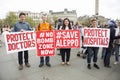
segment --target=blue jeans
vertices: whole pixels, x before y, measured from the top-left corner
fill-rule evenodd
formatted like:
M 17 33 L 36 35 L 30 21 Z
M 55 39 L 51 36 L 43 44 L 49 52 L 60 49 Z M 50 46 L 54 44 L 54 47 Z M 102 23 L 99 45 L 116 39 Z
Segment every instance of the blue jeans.
M 115 44 L 115 61 L 117 61 L 118 63 L 119 59 L 119 45 L 117 44 Z
M 102 48 L 102 54 L 101 58 L 104 59 L 106 52 L 106 48 Z
M 48 64 L 50 60 L 49 56 L 46 56 L 45 59 L 46 64 Z M 44 64 L 44 57 L 40 57 L 40 64 Z
M 89 65 L 91 63 L 91 59 L 93 56 L 93 62 L 96 63 L 97 61 L 97 56 L 99 48 L 97 47 L 88 47 L 87 50 L 88 50 L 87 61 Z

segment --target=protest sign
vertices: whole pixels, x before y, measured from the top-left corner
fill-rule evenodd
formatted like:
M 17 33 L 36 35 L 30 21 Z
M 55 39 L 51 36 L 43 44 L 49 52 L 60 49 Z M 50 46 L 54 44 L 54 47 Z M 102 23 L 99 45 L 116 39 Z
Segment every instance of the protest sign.
M 109 45 L 110 31 L 109 29 L 99 28 L 84 28 L 84 33 L 83 38 L 84 36 L 84 42 L 83 40 L 84 47 L 108 47 Z
M 36 33 L 36 38 L 37 52 L 37 56 L 53 56 L 55 54 L 54 41 L 54 31 L 39 31 L 37 32 Z
M 55 47 L 58 48 L 79 48 L 80 46 L 80 30 L 56 30 L 55 33 Z
M 5 34 L 5 40 L 6 50 L 8 54 L 11 53 L 12 53 L 20 51 L 27 50 L 35 49 L 35 39 L 34 32 L 32 31 L 29 31 L 25 32 L 13 32 Z

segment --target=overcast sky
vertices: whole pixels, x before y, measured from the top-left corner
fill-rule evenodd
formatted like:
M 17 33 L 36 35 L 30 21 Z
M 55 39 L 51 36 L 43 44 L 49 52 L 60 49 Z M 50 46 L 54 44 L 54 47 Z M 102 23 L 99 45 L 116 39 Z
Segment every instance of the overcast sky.
M 59 11 L 63 11 L 65 7 L 66 8 L 69 10 L 76 10 L 78 15 L 78 16 L 89 15 L 90 15 L 90 16 L 95 14 L 95 0 L 0 0 L 0 19 L 3 18 L 5 18 L 6 14 L 10 11 L 17 11 L 21 10 L 35 12 L 42 12 L 40 11 L 48 12 L 49 10 L 53 10 L 55 12 Z M 113 19 L 120 19 L 120 0 L 98 0 L 100 1 L 99 8 L 99 15 L 105 16 L 105 17 Z

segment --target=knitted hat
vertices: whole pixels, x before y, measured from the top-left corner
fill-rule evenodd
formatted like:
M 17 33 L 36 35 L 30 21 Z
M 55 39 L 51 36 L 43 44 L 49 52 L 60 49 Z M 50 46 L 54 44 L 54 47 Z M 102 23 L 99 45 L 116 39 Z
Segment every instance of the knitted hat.
M 110 20 L 109 22 L 108 20 L 108 26 L 111 27 L 117 28 L 116 22 L 114 20 Z

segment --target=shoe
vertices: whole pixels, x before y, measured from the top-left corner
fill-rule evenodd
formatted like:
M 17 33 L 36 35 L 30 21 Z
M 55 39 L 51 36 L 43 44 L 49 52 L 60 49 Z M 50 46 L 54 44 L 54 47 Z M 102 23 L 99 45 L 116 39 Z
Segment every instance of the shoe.
M 25 66 L 29 68 L 30 67 L 32 66 L 28 63 L 25 63 Z
M 19 65 L 19 70 L 23 70 L 23 65 Z
M 68 62 L 65 63 L 68 65 L 70 65 L 70 63 Z
M 50 67 L 51 67 L 51 64 L 50 63 L 46 63 L 47 66 Z
M 84 59 L 86 59 L 86 55 L 84 53 L 83 58 Z
M 109 68 L 110 68 L 112 67 L 108 65 L 104 65 L 104 67 Z
M 87 67 L 89 69 L 91 69 L 91 65 L 89 63 Z
M 114 62 L 114 64 L 118 64 L 118 62 Z
M 77 57 L 80 57 L 80 50 L 77 54 Z
M 39 66 L 40 67 L 42 67 L 44 64 L 41 63 Z
M 63 65 L 66 63 L 64 62 L 60 63 Z
M 96 69 L 100 69 L 98 65 L 96 64 L 94 64 L 94 66 Z

